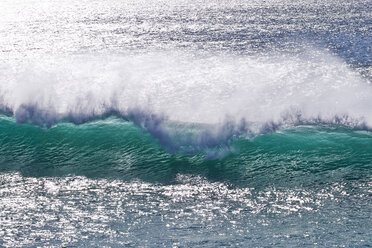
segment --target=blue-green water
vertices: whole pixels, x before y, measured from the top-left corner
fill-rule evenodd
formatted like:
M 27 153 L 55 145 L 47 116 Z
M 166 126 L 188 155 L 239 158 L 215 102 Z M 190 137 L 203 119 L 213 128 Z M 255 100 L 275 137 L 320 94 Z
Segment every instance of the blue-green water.
M 28 176 L 58 176 L 79 175 L 94 178 L 118 178 L 126 180 L 140 179 L 156 183 L 172 183 L 178 174 L 190 174 L 203 176 L 213 180 L 229 182 L 246 187 L 262 188 L 272 185 L 281 186 L 300 186 L 336 182 L 340 180 L 369 180 L 371 175 L 372 147 L 372 135 L 369 131 L 355 130 L 345 127 L 320 125 L 314 126 L 297 126 L 287 130 L 258 136 L 252 139 L 237 139 L 212 147 L 196 147 L 195 154 L 169 153 L 166 147 L 162 147 L 158 140 L 129 122 L 112 117 L 104 120 L 90 122 L 80 125 L 65 123 L 59 124 L 47 130 L 30 125 L 19 125 L 11 118 L 1 118 L 1 166 L 2 171 L 16 171 Z
M 116 0 L 1 0 L 0 9 L 0 247 L 372 247 L 372 101 L 371 4 L 369 0 L 338 1 L 224 0 L 150 0 L 146 1 Z

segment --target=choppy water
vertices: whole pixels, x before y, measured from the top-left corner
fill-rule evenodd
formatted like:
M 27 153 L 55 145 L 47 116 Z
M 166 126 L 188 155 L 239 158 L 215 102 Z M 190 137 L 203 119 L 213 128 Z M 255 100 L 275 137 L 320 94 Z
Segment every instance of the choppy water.
M 34 247 L 38 246 L 67 247 L 304 247 L 370 247 L 372 243 L 372 135 L 371 39 L 372 6 L 369 1 L 200 1 L 162 0 L 140 1 L 61 1 L 3 0 L 0 6 L 0 247 Z

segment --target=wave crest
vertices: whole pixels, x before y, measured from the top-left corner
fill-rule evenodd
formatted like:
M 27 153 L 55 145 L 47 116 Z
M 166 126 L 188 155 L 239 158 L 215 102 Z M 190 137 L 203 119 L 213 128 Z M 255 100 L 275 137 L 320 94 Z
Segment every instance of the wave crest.
M 294 57 L 283 55 L 269 57 L 255 56 L 237 56 L 217 54 L 201 54 L 186 51 L 175 53 L 151 53 L 144 55 L 132 54 L 106 57 L 82 56 L 46 59 L 42 62 L 30 61 L 11 66 L 5 65 L 1 67 L 0 98 L 0 111 L 13 115 L 18 123 L 28 123 L 42 127 L 49 128 L 58 123 L 64 121 L 80 124 L 99 118 L 105 118 L 111 115 L 130 121 L 153 136 L 170 152 L 194 152 L 219 147 L 229 147 L 229 143 L 236 138 L 252 138 L 260 134 L 272 132 L 288 126 L 307 124 L 330 124 L 343 125 L 360 129 L 370 129 L 372 121 L 372 89 L 367 81 L 338 59 L 320 51 L 311 51 L 304 57 Z

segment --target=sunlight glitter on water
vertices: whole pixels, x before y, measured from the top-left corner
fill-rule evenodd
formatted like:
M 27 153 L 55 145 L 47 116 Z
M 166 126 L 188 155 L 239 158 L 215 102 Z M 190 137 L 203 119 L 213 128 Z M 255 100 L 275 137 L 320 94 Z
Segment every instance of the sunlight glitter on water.
M 91 179 L 84 177 L 40 178 L 24 177 L 18 173 L 3 173 L 0 177 L 0 229 L 4 238 L 1 244 L 5 246 L 23 246 L 40 244 L 46 241 L 59 240 L 49 245 L 85 245 L 104 240 L 110 245 L 110 239 L 117 246 L 128 244 L 135 245 L 146 245 L 146 242 L 162 242 L 168 245 L 171 239 L 161 238 L 160 232 L 171 232 L 175 235 L 181 235 L 193 230 L 200 234 L 201 240 L 205 233 L 216 232 L 212 239 L 219 240 L 220 231 L 226 230 L 225 235 L 236 235 L 242 237 L 260 226 L 264 227 L 277 225 L 275 216 L 299 217 L 322 212 L 326 204 L 335 206 L 342 201 L 342 196 L 351 196 L 343 184 L 335 184 L 318 192 L 310 189 L 296 188 L 292 189 L 270 188 L 257 192 L 252 188 L 236 188 L 220 182 L 211 182 L 200 176 L 178 175 L 176 184 L 170 185 L 153 184 L 139 181 L 125 182 L 119 180 Z M 361 200 L 367 194 L 369 185 L 359 185 L 366 190 L 353 198 Z M 191 244 L 189 240 L 181 240 L 183 244 Z M 147 240 L 140 239 L 146 235 Z M 248 228 L 252 224 L 255 228 Z

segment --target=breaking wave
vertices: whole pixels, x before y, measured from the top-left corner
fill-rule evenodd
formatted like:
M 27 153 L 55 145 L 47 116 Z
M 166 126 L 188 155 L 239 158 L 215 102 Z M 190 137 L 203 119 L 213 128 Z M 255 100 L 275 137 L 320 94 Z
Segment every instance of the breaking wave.
M 0 81 L 0 109 L 3 114 L 14 116 L 17 123 L 27 123 L 48 129 L 61 122 L 81 124 L 94 120 L 115 116 L 133 123 L 142 130 L 151 134 L 168 152 L 194 153 L 223 146 L 227 148 L 234 139 L 251 139 L 261 134 L 271 133 L 275 131 L 300 125 L 335 125 L 358 129 L 369 130 L 372 126 L 372 89 L 367 80 L 351 69 L 342 61 L 323 51 L 313 50 L 300 56 L 281 55 L 263 56 L 244 56 L 183 51 L 184 52 L 155 52 L 144 55 L 131 53 L 113 56 L 94 56 L 90 55 L 44 59 L 40 61 L 25 61 L 16 66 L 2 65 Z

